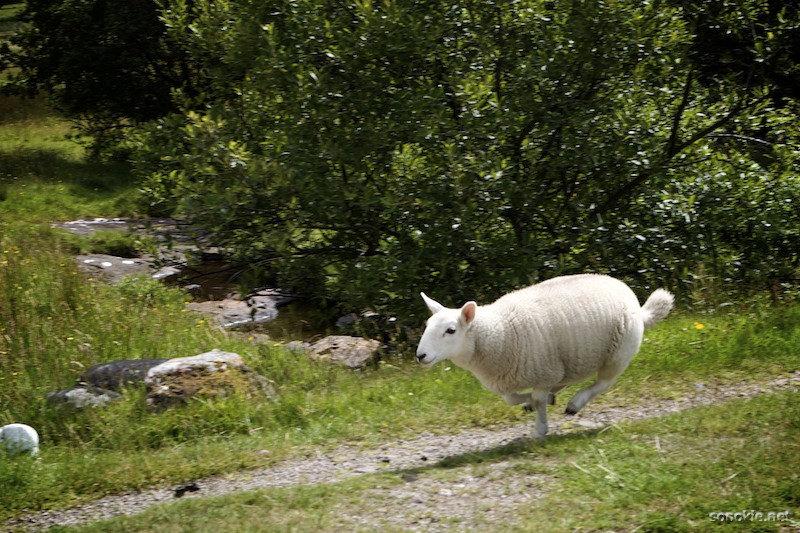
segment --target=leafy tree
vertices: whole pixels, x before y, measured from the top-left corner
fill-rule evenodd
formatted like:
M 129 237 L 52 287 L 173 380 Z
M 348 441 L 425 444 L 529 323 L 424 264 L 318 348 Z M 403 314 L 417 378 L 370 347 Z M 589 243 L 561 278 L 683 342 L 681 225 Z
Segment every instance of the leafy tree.
M 713 2 L 703 2 L 676 0 L 672 4 L 679 6 L 681 15 L 691 26 L 695 34 L 690 51 L 690 56 L 699 73 L 701 80 L 706 86 L 713 87 L 721 82 L 734 81 L 744 89 L 762 86 L 770 87 L 779 103 L 800 97 L 800 83 L 798 77 L 800 50 L 800 27 L 796 24 L 800 13 L 800 2 L 793 0 L 740 1 L 720 0 Z
M 189 58 L 166 37 L 159 7 L 153 0 L 28 0 L 20 19 L 27 23 L 24 30 L 13 36 L 0 49 L 0 63 L 6 67 L 16 67 L 10 86 L 5 89 L 28 95 L 44 92 L 50 95 L 57 108 L 78 123 L 84 133 L 94 138 L 98 150 L 113 144 L 125 126 L 155 119 L 178 110 L 170 94 L 173 88 L 180 87 L 190 94 L 201 93 L 202 83 Z
M 709 89 L 692 58 L 694 29 L 680 8 L 657 2 L 476 2 L 402 1 L 340 3 L 308 0 L 256 2 L 230 0 L 174 6 L 165 16 L 173 38 L 205 63 L 219 98 L 204 109 L 177 114 L 152 125 L 137 138 L 138 164 L 152 197 L 209 228 L 239 258 L 266 267 L 282 285 L 380 310 L 402 311 L 420 288 L 461 301 L 469 297 L 484 300 L 544 277 L 587 270 L 612 272 L 640 284 L 686 287 L 698 265 L 719 266 L 714 276 L 727 277 L 733 257 L 755 257 L 766 243 L 782 243 L 780 266 L 758 274 L 759 283 L 779 272 L 786 277 L 797 269 L 796 230 L 760 223 L 790 215 L 785 207 L 798 198 L 796 179 L 779 181 L 796 171 L 795 133 L 762 82 L 743 89 L 737 76 L 719 76 L 717 86 Z M 719 139 L 742 135 L 764 120 L 783 137 L 768 141 L 778 157 L 758 165 L 748 150 Z M 741 241 L 743 232 L 764 229 L 757 240 Z M 768 207 L 745 202 L 747 196 L 770 202 Z

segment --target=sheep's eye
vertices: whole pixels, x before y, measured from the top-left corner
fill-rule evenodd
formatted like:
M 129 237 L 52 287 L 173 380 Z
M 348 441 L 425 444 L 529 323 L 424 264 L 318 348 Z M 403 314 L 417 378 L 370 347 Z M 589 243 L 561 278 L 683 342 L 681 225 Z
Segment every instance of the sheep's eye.
M 445 333 L 448 334 L 452 335 L 453 334 L 456 332 L 456 328 L 454 327 L 448 327 Z

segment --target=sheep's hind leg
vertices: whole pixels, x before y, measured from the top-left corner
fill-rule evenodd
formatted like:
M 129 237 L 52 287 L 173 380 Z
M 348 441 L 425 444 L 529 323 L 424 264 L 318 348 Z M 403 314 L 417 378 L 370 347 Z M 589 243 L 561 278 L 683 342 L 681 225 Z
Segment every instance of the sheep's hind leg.
M 635 321 L 620 341 L 618 350 L 606 364 L 599 369 L 596 381 L 592 385 L 581 390 L 575 394 L 566 407 L 566 414 L 575 414 L 594 398 L 605 391 L 616 382 L 617 378 L 625 371 L 631 360 L 638 351 L 640 346 L 643 333 L 643 323 Z
M 609 364 L 599 370 L 596 381 L 591 385 L 577 392 L 570 400 L 565 410 L 566 414 L 574 415 L 579 411 L 590 401 L 613 385 L 619 376 L 626 368 L 630 358 L 624 358 L 621 364 Z
M 504 400 L 511 405 L 518 405 L 522 404 L 525 411 L 532 411 L 533 409 L 532 403 L 533 401 L 530 393 L 522 394 L 512 393 L 503 395 Z
M 611 379 L 604 379 L 598 378 L 592 385 L 581 390 L 575 394 L 569 402 L 565 410 L 566 414 L 574 415 L 579 411 L 590 401 L 613 385 L 616 380 L 616 376 Z
M 567 385 L 559 385 L 554 387 L 549 391 L 548 396 L 548 404 L 551 405 L 555 405 L 556 401 L 556 394 L 566 386 Z

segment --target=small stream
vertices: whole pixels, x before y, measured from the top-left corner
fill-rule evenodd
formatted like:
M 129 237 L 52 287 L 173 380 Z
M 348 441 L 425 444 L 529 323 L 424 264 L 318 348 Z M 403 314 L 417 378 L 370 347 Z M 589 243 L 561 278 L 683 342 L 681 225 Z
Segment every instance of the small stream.
M 202 242 L 188 225 L 169 219 L 132 220 L 122 219 L 94 219 L 73 221 L 53 225 L 59 229 L 87 238 L 99 231 L 117 231 L 137 234 L 139 238 L 148 238 L 162 244 L 156 254 L 146 254 L 133 258 L 94 253 L 77 256 L 79 263 L 85 271 L 114 283 L 130 275 L 146 275 L 183 289 L 194 299 L 186 308 L 213 317 L 223 327 L 230 329 L 241 329 L 265 334 L 278 341 L 313 340 L 332 333 L 335 329 L 336 317 L 329 312 L 319 309 L 314 303 L 295 295 L 285 293 L 275 288 L 256 288 L 242 297 L 240 280 L 247 266 L 231 264 L 212 249 L 197 254 L 197 242 Z
M 278 341 L 309 340 L 332 334 L 335 318 L 305 298 L 272 288 L 255 289 L 243 297 L 238 296 L 242 286 L 238 281 L 246 267 L 229 263 L 217 256 L 206 256 L 196 263 L 174 266 L 174 273 L 164 280 L 166 284 L 182 288 L 195 299 L 189 308 L 206 314 L 219 315 L 220 324 L 227 329 L 247 330 L 265 334 Z

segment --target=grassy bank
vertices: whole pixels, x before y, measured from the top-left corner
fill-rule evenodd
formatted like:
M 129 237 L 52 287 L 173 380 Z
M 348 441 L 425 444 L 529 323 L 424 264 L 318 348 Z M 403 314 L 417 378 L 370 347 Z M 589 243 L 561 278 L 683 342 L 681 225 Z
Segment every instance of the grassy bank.
M 84 146 L 69 137 L 72 125 L 49 110 L 44 96 L 34 99 L 2 96 L 0 100 L 0 220 L 40 223 L 113 215 L 130 216 L 140 211 L 136 184 L 132 180 L 129 168 L 123 163 L 103 163 L 86 160 Z

